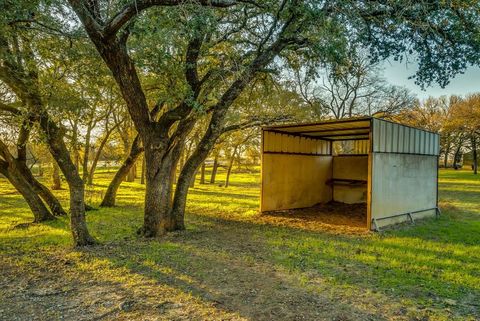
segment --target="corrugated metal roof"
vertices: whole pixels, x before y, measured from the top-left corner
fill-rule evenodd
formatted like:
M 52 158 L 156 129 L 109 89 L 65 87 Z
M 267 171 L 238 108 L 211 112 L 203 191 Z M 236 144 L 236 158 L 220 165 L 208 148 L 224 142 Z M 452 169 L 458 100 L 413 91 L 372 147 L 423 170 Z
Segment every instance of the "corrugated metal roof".
M 372 132 L 373 152 L 402 153 L 407 153 L 429 155 L 438 155 L 439 151 L 439 135 L 436 133 L 383 119 L 372 117 L 360 117 L 358 118 L 352 118 L 336 120 L 330 120 L 314 123 L 292 124 L 273 126 L 269 126 L 262 128 L 266 131 L 306 138 L 320 139 L 330 141 L 365 140 L 370 140 L 370 132 Z
M 329 120 L 321 122 L 313 123 L 300 124 L 284 125 L 264 127 L 264 130 L 280 133 L 293 134 L 310 137 L 320 138 L 328 140 L 339 140 L 362 139 L 369 139 L 369 136 L 371 124 L 371 117 L 362 117 L 360 118 L 353 118 L 338 120 Z

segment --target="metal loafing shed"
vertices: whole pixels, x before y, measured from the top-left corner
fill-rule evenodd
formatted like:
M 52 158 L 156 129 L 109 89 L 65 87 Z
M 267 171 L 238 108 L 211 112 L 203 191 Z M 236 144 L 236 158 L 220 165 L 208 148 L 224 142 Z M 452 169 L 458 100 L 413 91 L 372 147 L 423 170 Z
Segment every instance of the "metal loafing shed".
M 313 123 L 262 127 L 262 161 L 261 212 L 299 209 L 333 201 L 351 204 L 366 202 L 365 225 L 368 229 L 377 230 L 384 226 L 425 217 L 438 215 L 438 172 L 439 134 L 374 117 L 363 117 Z

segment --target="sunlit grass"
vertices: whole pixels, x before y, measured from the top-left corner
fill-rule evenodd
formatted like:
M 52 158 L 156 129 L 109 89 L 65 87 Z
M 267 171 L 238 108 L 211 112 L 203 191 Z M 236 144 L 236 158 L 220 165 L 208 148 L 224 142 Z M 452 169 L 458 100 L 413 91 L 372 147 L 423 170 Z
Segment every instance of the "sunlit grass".
M 93 278 L 113 281 L 126 285 L 138 279 L 149 279 L 185 295 L 177 300 L 209 300 L 206 292 L 214 296 L 236 296 L 224 288 L 228 285 L 247 284 L 266 276 L 267 271 L 273 270 L 283 274 L 282 281 L 309 293 L 320 293 L 333 301 L 340 298 L 359 311 L 370 311 L 388 318 L 402 307 L 407 307 L 406 318 L 413 318 L 426 315 L 433 320 L 473 320 L 479 315 L 480 289 L 480 179 L 467 171 L 441 170 L 440 175 L 440 193 L 442 216 L 438 219 L 430 219 L 383 232 L 363 235 L 347 235 L 327 233 L 285 226 L 274 226 L 259 222 L 258 215 L 260 179 L 258 169 L 252 173 L 233 173 L 230 187 L 224 188 L 225 170 L 220 170 L 216 184 L 196 184 L 189 194 L 187 210 L 187 232 L 168 236 L 160 241 L 148 242 L 137 237 L 135 232 L 141 225 L 144 188 L 139 182 L 123 183 L 119 191 L 117 207 L 109 209 L 100 208 L 87 214 L 88 225 L 92 233 L 104 246 L 84 252 L 72 251 L 68 220 L 63 218 L 44 224 L 36 224 L 21 228 L 13 228 L 19 224 L 31 221 L 32 217 L 25 203 L 4 179 L 0 179 L 0 254 L 19 266 L 41 266 L 47 257 L 58 255 L 73 261 L 78 272 Z M 113 174 L 113 169 L 102 169 L 96 174 L 94 186 L 87 187 L 86 200 L 96 208 Z M 68 203 L 67 190 L 55 191 L 66 207 Z M 231 310 L 242 309 L 232 304 Z

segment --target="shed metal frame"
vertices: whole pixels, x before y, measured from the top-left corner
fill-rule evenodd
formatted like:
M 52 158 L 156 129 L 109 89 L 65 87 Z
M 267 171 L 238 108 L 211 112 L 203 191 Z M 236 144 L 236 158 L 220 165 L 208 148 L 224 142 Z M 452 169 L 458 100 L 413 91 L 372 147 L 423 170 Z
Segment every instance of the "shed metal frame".
M 262 128 L 261 150 L 262 162 L 261 174 L 262 178 L 260 211 L 264 212 L 264 196 L 265 180 L 264 157 L 269 154 L 278 155 L 319 156 L 331 156 L 333 165 L 333 156 L 368 156 L 367 203 L 367 229 L 379 230 L 382 221 L 391 221 L 398 218 L 414 223 L 413 215 L 433 211 L 437 217 L 440 213 L 438 206 L 438 168 L 439 146 L 439 135 L 434 132 L 374 117 L 360 117 L 346 119 L 296 124 L 286 124 L 275 126 L 267 126 Z M 372 218 L 372 205 L 374 193 L 374 175 L 376 171 L 374 158 L 380 157 L 384 154 L 398 155 L 398 158 L 416 160 L 430 157 L 430 163 L 435 157 L 435 203 L 430 206 L 419 208 L 412 208 L 402 212 L 394 212 L 382 217 L 376 213 Z M 333 143 L 337 141 L 368 141 L 368 153 L 333 155 Z M 291 150 L 283 146 L 273 148 L 265 146 L 266 135 L 284 135 L 298 139 L 298 150 Z M 306 140 L 306 146 L 310 140 L 324 142 L 329 146 L 327 152 L 319 152 L 319 148 L 307 148 L 302 151 L 300 147 L 302 140 Z M 381 201 L 376 200 L 376 205 Z M 332 200 L 333 198 L 333 186 L 332 188 Z

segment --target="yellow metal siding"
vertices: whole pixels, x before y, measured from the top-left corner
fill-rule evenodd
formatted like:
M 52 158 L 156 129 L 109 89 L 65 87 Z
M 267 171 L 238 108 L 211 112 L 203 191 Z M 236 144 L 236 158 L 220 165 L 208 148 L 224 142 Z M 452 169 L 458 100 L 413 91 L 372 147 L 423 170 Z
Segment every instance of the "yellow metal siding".
M 296 153 L 318 155 L 326 155 L 330 154 L 330 145 L 328 141 L 305 137 L 296 136 L 269 131 L 264 131 L 264 148 L 263 152 L 284 153 Z
M 328 202 L 331 198 L 331 187 L 326 185 L 326 181 L 331 178 L 332 156 L 326 156 L 294 155 L 278 154 L 263 154 L 262 163 L 262 190 L 261 211 L 270 211 L 309 207 L 319 203 Z

